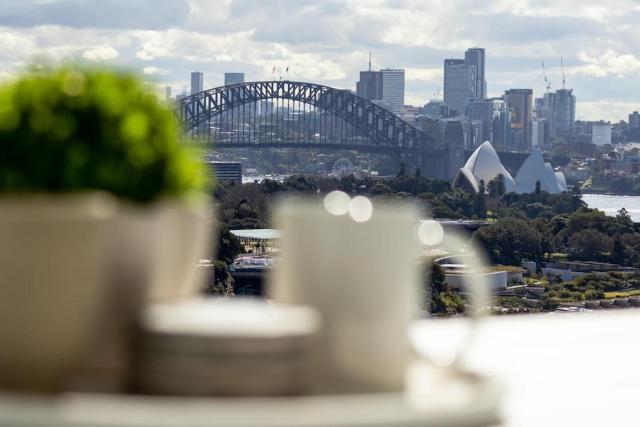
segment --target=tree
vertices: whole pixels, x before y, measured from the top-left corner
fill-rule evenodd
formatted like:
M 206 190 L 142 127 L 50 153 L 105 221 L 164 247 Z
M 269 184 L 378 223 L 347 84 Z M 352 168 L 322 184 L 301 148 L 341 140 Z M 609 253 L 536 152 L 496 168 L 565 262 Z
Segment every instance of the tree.
M 502 264 L 513 265 L 520 265 L 523 259 L 529 259 L 536 260 L 541 258 L 543 254 L 542 243 L 542 235 L 526 221 L 512 218 L 505 218 L 487 226 L 481 228 L 473 235 L 486 249 L 493 262 Z
M 624 244 L 622 243 L 621 236 L 618 234 L 612 238 L 611 248 L 612 247 L 609 257 L 609 261 L 616 264 L 624 265 L 626 260 L 626 256 Z
M 213 277 L 209 277 L 204 291 L 205 294 L 223 296 L 229 296 L 234 294 L 234 281 L 231 275 L 227 264 L 219 260 L 215 260 L 213 264 Z
M 620 176 L 611 180 L 609 187 L 614 193 L 619 194 L 632 194 L 634 187 L 634 181 L 631 177 Z
M 594 229 L 584 229 L 584 230 L 576 232 L 569 238 L 569 254 L 573 259 L 580 260 L 599 260 L 603 259 L 603 252 L 607 251 L 607 246 L 608 239 L 606 235 Z
M 475 217 L 482 218 L 486 218 L 486 213 L 487 209 L 485 195 L 486 190 L 484 180 L 481 180 L 479 184 L 479 190 L 477 194 L 475 194 L 473 201 L 473 213 Z
M 501 172 L 496 176 L 497 182 L 497 190 L 498 196 L 503 196 L 506 192 L 506 188 L 504 176 Z
M 227 227 L 223 226 L 220 231 L 216 249 L 218 250 L 216 258 L 228 264 L 232 264 L 236 256 L 243 252 L 244 249 L 237 237 L 231 233 Z

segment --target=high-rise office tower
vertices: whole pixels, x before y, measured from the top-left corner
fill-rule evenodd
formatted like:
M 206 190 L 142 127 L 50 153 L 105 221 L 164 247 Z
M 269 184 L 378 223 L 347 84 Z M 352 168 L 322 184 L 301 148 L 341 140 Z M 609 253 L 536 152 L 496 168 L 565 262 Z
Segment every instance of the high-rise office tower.
M 575 109 L 576 99 L 572 92 L 572 89 L 557 89 L 553 101 L 553 120 L 554 134 L 557 136 L 561 136 L 565 137 L 573 134 L 575 121 Z
M 224 82 L 225 86 L 227 85 L 240 84 L 245 82 L 245 74 L 243 73 L 229 72 L 231 73 L 225 73 L 224 76 Z
M 466 114 L 470 120 L 481 122 L 482 126 L 480 138 L 481 138 L 480 143 L 492 140 L 492 125 L 491 127 L 493 116 L 493 101 L 489 99 L 481 99 L 473 100 L 474 99 L 467 101 Z
M 493 118 L 492 137 L 491 142 L 495 145 L 506 146 L 510 144 L 511 138 L 511 112 L 507 109 L 506 104 L 503 98 L 492 98 L 493 108 Z
M 504 96 L 506 107 L 511 111 L 511 144 L 512 148 L 522 151 L 531 151 L 532 145 L 531 139 L 532 137 L 532 101 L 533 93 L 532 89 L 511 89 L 506 91 Z
M 381 100 L 383 96 L 383 76 L 381 72 L 368 70 L 368 71 L 360 71 L 360 78 L 356 85 L 356 95 L 368 100 Z
M 631 114 L 629 114 L 629 127 L 634 129 L 639 128 L 640 128 L 640 113 L 637 111 L 635 111 Z
M 381 69 L 380 72 L 382 75 L 382 99 L 387 106 L 388 104 L 392 112 L 398 113 L 404 104 L 405 74 L 405 69 L 388 69 Z
M 444 101 L 447 105 L 452 115 L 464 115 L 466 107 L 467 101 L 473 97 L 472 91 L 476 81 L 476 69 L 474 65 L 470 65 L 463 59 L 444 59 Z
M 470 48 L 465 53 L 465 61 L 471 68 L 471 66 L 475 67 L 475 78 L 472 83 L 472 94 L 471 98 L 478 99 L 485 99 L 487 95 L 487 86 L 485 76 L 485 48 Z
M 190 92 L 192 95 L 203 91 L 203 73 L 201 72 L 196 71 L 191 73 L 191 92 Z
M 165 86 L 165 100 L 168 101 L 171 99 L 171 87 L 169 86 Z

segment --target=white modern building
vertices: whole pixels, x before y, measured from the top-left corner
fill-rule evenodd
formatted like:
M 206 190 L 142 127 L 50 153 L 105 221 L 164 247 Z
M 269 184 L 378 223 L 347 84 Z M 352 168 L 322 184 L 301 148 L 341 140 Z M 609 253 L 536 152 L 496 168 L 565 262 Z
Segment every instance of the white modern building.
M 497 154 L 490 142 L 486 141 L 475 150 L 454 178 L 453 185 L 470 189 L 477 193 L 479 191 L 480 181 L 484 181 L 485 187 L 488 186 L 488 183 L 502 173 L 505 189 L 507 193 L 515 191 L 516 186 L 514 180 L 511 175 L 501 163 Z
M 611 144 L 612 126 L 608 123 L 594 123 L 592 126 L 592 143 L 593 143 L 599 146 Z
M 382 100 L 389 104 L 393 113 L 398 113 L 404 104 L 405 82 L 405 69 L 388 69 L 381 69 L 380 72 L 382 75 Z
M 549 163 L 545 163 L 542 154 L 539 150 L 534 150 L 525 161 L 520 168 L 515 178 L 517 193 L 531 193 L 536 190 L 537 182 L 540 182 L 540 190 L 553 194 L 557 194 L 566 190 L 566 183 L 563 175 L 561 180 L 560 178 L 561 172 L 555 173 L 552 167 Z
M 487 141 L 478 147 L 469 158 L 463 168 L 459 170 L 453 181 L 453 186 L 479 192 L 480 186 L 480 181 L 484 181 L 486 190 L 489 182 L 501 174 L 505 185 L 506 192 L 515 192 L 520 194 L 535 192 L 537 184 L 540 181 L 540 190 L 553 194 L 564 192 L 568 189 L 565 177 L 562 172 L 555 172 L 550 163 L 545 163 L 542 154 L 539 150 L 534 150 L 523 163 L 514 179 L 502 164 L 493 146 Z

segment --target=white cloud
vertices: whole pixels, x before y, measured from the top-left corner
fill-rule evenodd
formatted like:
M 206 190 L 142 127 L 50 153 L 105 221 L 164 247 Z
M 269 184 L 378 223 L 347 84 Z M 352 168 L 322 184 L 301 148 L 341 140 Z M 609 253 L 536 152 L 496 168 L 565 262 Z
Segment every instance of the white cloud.
M 568 69 L 568 74 L 582 74 L 595 77 L 605 77 L 611 75 L 619 78 L 634 75 L 640 73 L 640 60 L 633 53 L 620 54 L 610 49 L 600 53 L 592 53 L 580 52 L 577 57 L 585 64 Z
M 279 69 L 274 75 L 353 89 L 360 70 L 366 69 L 368 51 L 373 50 L 374 68 L 390 67 L 406 69 L 406 100 L 415 105 L 422 105 L 442 84 L 442 60 L 446 57 L 462 57 L 465 49 L 472 46 L 486 47 L 487 55 L 487 79 L 490 95 L 499 95 L 514 87 L 531 87 L 537 97 L 545 90 L 540 62 L 544 58 L 554 90 L 561 85 L 559 58 L 564 57 L 567 82 L 577 96 L 578 111 L 611 119 L 638 101 L 637 82 L 640 72 L 640 53 L 638 49 L 640 10 L 637 0 L 549 0 L 349 0 L 328 1 L 304 0 L 183 0 L 162 2 L 157 14 L 147 0 L 134 7 L 150 13 L 124 17 L 115 0 L 104 0 L 96 10 L 90 0 L 15 0 L 12 8 L 0 0 L 0 79 L 12 76 L 35 56 L 55 60 L 79 59 L 109 60 L 151 76 L 162 76 L 179 93 L 188 82 L 190 71 L 203 70 L 208 87 L 221 85 L 225 71 L 245 72 L 247 80 L 271 79 L 273 66 Z M 77 3 L 82 5 L 80 16 L 58 13 L 61 8 L 67 10 Z
M 115 59 L 120 55 L 117 50 L 110 46 L 97 46 L 86 50 L 81 54 L 82 58 L 93 61 L 107 61 Z
M 157 68 L 159 67 L 149 66 L 148 66 L 143 68 L 143 73 L 147 75 L 166 75 L 169 73 L 168 70 Z
M 415 80 L 436 81 L 440 82 L 443 78 L 443 68 L 405 68 L 405 78 L 408 80 Z

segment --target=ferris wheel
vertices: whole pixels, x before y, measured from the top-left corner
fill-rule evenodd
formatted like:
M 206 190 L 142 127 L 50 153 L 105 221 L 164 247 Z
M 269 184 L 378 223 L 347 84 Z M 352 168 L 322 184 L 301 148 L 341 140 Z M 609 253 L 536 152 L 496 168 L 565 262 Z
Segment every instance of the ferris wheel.
M 340 177 L 340 178 L 352 175 L 354 172 L 354 166 L 352 162 L 348 159 L 343 157 L 336 160 L 333 165 L 331 175 L 333 176 Z

